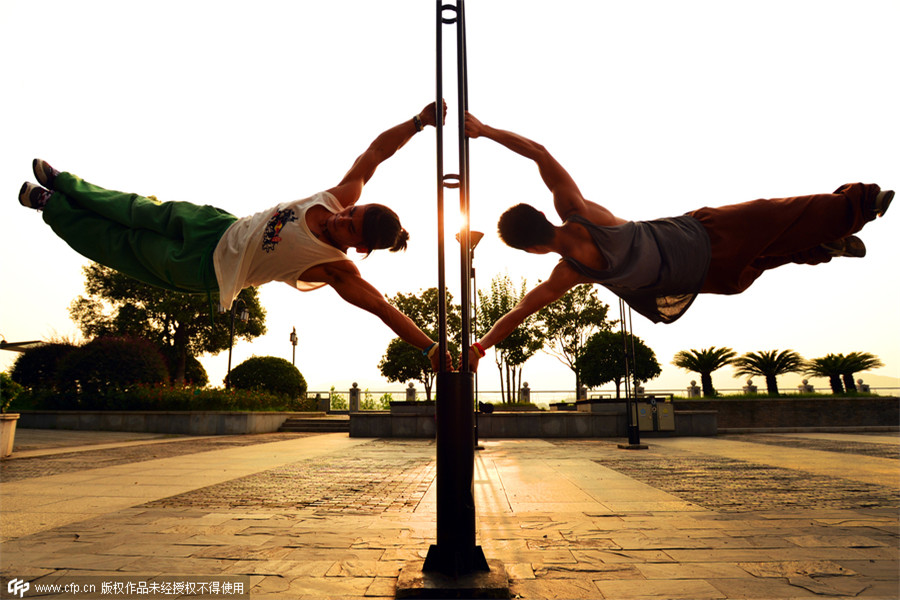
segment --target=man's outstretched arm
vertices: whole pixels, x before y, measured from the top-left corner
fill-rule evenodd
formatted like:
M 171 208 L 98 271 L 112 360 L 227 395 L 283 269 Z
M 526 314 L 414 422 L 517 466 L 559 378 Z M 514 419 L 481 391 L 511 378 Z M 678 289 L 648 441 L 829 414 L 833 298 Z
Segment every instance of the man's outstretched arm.
M 577 272 L 565 263 L 559 263 L 546 281 L 539 284 L 525 295 L 516 306 L 498 320 L 479 342 L 477 347 L 474 343 L 469 350 L 469 360 L 470 368 L 473 372 L 477 370 L 478 361 L 482 356 L 479 350 L 484 351 L 499 343 L 512 333 L 527 317 L 562 297 L 566 292 L 576 285 L 585 281 Z
M 411 319 L 389 303 L 377 289 L 361 277 L 360 272 L 352 261 L 336 261 L 316 266 L 303 273 L 304 280 L 324 282 L 331 286 L 346 302 L 363 309 L 377 316 L 403 340 L 421 350 L 427 352 L 435 343 L 430 337 L 419 329 Z M 438 354 L 435 350 L 429 356 L 435 372 L 439 369 L 440 361 Z M 445 364 L 448 369 L 452 368 L 452 362 L 448 352 L 445 357 Z
M 339 184 L 328 191 L 334 195 L 342 206 L 347 207 L 356 203 L 361 195 L 363 187 L 373 175 L 377 167 L 400 149 L 419 131 L 426 126 L 435 126 L 437 116 L 435 112 L 436 103 L 431 103 L 413 118 L 391 128 L 378 135 L 368 148 L 356 160 Z M 442 111 L 446 114 L 446 104 Z
M 553 195 L 555 208 L 561 220 L 566 220 L 571 214 L 583 212 L 585 201 L 575 181 L 554 157 L 540 144 L 513 132 L 498 129 L 482 123 L 467 111 L 465 125 L 466 135 L 471 138 L 486 137 L 504 146 L 514 152 L 532 160 L 537 164 L 543 181 Z

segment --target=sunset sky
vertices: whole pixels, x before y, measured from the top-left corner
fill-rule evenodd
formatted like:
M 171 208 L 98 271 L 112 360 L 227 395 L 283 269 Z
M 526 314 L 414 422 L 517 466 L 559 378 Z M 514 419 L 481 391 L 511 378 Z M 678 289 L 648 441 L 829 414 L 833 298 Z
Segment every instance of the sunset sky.
M 0 125 L 0 187 L 7 195 L 0 207 L 0 333 L 9 342 L 79 336 L 67 308 L 83 290 L 83 259 L 53 234 L 37 214 L 20 206 L 15 198 L 35 156 L 105 187 L 216 206 L 242 216 L 334 186 L 378 132 L 412 117 L 435 97 L 435 3 L 422 0 L 235 1 L 0 0 L 0 78 L 5 90 Z M 875 182 L 888 189 L 900 188 L 898 32 L 900 5 L 896 0 L 763 0 L 726 2 L 469 0 L 467 8 L 469 107 L 482 121 L 542 142 L 574 177 L 584 195 L 627 219 L 649 219 L 753 199 L 831 192 L 845 182 Z M 647 388 L 684 389 L 695 376 L 671 365 L 678 350 L 725 345 L 742 352 L 792 348 L 807 358 L 856 351 L 873 352 L 887 365 L 862 377 L 876 385 L 900 385 L 900 207 L 862 230 L 869 256 L 815 267 L 789 266 L 767 273 L 742 296 L 701 296 L 678 323 L 658 326 L 634 314 L 634 332 L 655 351 L 664 373 Z M 276 282 L 259 290 L 268 314 L 266 336 L 234 347 L 234 365 L 254 354 L 291 358 L 290 330 L 298 331 L 297 364 L 312 390 L 347 389 L 353 381 L 373 390 L 402 389 L 383 380 L 376 366 L 394 334 L 375 317 L 345 304 L 329 288 L 304 294 Z M 435 133 L 428 128 L 379 168 L 360 200 L 391 205 L 412 235 L 407 253 L 378 252 L 357 263 L 364 277 L 386 295 L 436 286 Z M 498 273 L 533 286 L 555 266 L 553 256 L 535 257 L 503 246 L 495 234 L 497 216 L 510 205 L 525 201 L 553 214 L 551 199 L 533 163 L 483 139 L 471 141 L 472 228 L 487 234 L 476 250 L 477 285 L 485 289 Z M 571 371 L 543 353 L 526 364 L 524 377 L 533 389 L 564 390 L 575 385 Z M 458 257 L 452 214 L 448 221 L 448 282 L 458 298 Z M 227 353 L 201 358 L 213 385 L 220 385 L 226 370 Z M 482 363 L 480 387 L 499 388 L 491 353 Z M 719 388 L 737 388 L 744 383 L 725 368 L 713 378 Z M 450 132 L 455 129 L 456 93 L 448 97 Z M 616 297 L 598 286 L 600 297 L 618 314 Z M 9 369 L 16 354 L 1 352 L 0 369 Z M 781 387 L 794 390 L 801 376 L 789 376 Z M 448 173 L 454 170 L 455 146 L 448 148 Z

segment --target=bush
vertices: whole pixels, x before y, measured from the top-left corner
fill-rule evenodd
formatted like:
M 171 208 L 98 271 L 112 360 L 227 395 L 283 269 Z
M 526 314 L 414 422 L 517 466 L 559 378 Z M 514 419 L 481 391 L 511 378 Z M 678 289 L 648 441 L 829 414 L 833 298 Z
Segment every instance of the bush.
M 21 393 L 23 389 L 22 386 L 17 383 L 5 372 L 0 372 L 0 413 L 5 413 L 14 399 Z
M 309 401 L 290 399 L 283 395 L 257 391 L 175 387 L 164 385 L 135 385 L 126 390 L 108 390 L 105 394 L 82 398 L 75 394 L 68 394 L 45 391 L 21 393 L 16 399 L 15 406 L 16 410 L 86 410 L 178 411 L 310 411 L 315 409 Z
M 107 396 L 110 392 L 126 390 L 136 384 L 158 384 L 168 382 L 168 370 L 158 350 L 148 341 L 134 338 L 119 338 L 108 337 L 96 339 L 72 351 L 61 361 L 58 372 L 58 381 L 60 392 L 74 394 L 87 398 Z
M 233 369 L 227 378 L 227 382 L 233 388 L 243 390 L 255 390 L 284 395 L 292 399 L 296 399 L 305 396 L 307 389 L 307 383 L 302 375 L 296 367 L 286 360 L 278 357 L 267 356 L 265 357 L 252 357 L 243 362 Z
M 27 350 L 16 359 L 11 374 L 13 380 L 28 389 L 54 389 L 56 385 L 58 372 L 62 360 L 78 347 L 67 343 L 48 343 Z

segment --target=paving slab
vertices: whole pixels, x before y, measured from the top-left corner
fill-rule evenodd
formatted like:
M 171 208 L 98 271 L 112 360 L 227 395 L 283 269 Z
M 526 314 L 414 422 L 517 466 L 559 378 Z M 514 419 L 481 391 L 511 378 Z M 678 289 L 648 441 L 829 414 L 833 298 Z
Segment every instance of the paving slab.
M 488 559 L 504 565 L 511 595 L 518 598 L 686 598 L 695 599 L 900 598 L 900 488 L 895 484 L 900 465 L 900 439 L 892 435 L 813 434 L 767 436 L 648 440 L 649 450 L 634 452 L 617 449 L 618 440 L 483 440 L 475 465 L 476 534 Z M 326 434 L 288 438 L 276 435 L 233 443 L 226 440 L 103 440 L 106 447 L 78 451 L 83 463 L 73 462 L 64 443 L 45 449 L 48 453 L 3 462 L 0 515 L 0 592 L 12 577 L 36 583 L 78 578 L 179 576 L 246 578 L 253 598 L 394 598 L 403 568 L 420 563 L 435 540 L 435 448 L 432 440 L 376 440 Z M 71 447 L 97 446 L 81 435 Z M 146 460 L 140 448 L 159 457 Z

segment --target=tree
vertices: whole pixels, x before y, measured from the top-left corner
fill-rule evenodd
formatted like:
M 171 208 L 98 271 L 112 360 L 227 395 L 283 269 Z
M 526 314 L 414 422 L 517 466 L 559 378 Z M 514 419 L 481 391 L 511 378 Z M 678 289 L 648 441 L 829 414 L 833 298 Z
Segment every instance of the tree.
M 673 365 L 688 371 L 699 373 L 701 377 L 701 383 L 704 397 L 714 397 L 716 393 L 713 387 L 711 375 L 715 370 L 732 363 L 737 354 L 730 348 L 719 348 L 712 347 L 708 349 L 680 351 L 674 356 Z
M 828 354 L 828 355 L 810 360 L 805 365 L 804 370 L 809 376 L 826 377 L 829 379 L 830 386 L 834 395 L 841 395 L 844 391 L 841 375 L 846 371 L 846 357 L 841 354 Z
M 845 362 L 841 374 L 846 391 L 858 391 L 854 382 L 854 374 L 885 366 L 878 357 L 870 353 L 852 352 L 845 357 Z
M 106 336 L 123 336 L 144 338 L 156 344 L 166 356 L 173 355 L 175 368 L 173 379 L 180 384 L 184 382 L 188 359 L 204 353 L 216 353 L 229 348 L 231 319 L 227 314 L 211 317 L 212 305 L 219 295 L 186 294 L 173 292 L 145 284 L 107 267 L 92 263 L 84 268 L 86 295 L 77 297 L 70 307 L 70 314 L 86 338 Z M 247 323 L 235 320 L 235 337 L 249 340 L 265 333 L 265 311 L 259 303 L 257 291 L 254 287 L 242 290 L 237 301 L 247 307 L 250 317 Z
M 389 344 L 379 364 L 379 369 L 388 381 L 404 383 L 413 380 L 421 382 L 425 386 L 427 400 L 431 400 L 431 391 L 434 379 L 434 374 L 429 360 L 422 355 L 421 351 L 399 338 L 395 338 Z M 437 339 L 439 326 L 438 293 L 437 287 L 423 290 L 419 295 L 399 293 L 392 297 L 387 298 L 387 301 L 409 317 L 424 333 L 433 339 Z M 446 291 L 447 330 L 449 350 L 454 357 L 458 354 L 461 323 L 460 306 L 452 304 L 452 295 Z
M 390 341 L 387 349 L 378 366 L 381 373 L 389 382 L 405 383 L 409 381 L 419 381 L 424 385 L 427 399 L 431 400 L 431 391 L 433 383 L 433 374 L 430 361 L 419 349 L 399 338 L 395 338 Z
M 792 350 L 784 350 L 779 353 L 776 349 L 771 351 L 749 352 L 735 359 L 732 363 L 736 370 L 735 377 L 748 376 L 760 376 L 766 379 L 767 390 L 769 395 L 778 396 L 777 376 L 789 373 L 803 371 L 805 360 L 797 353 Z
M 587 339 L 597 330 L 609 330 L 613 323 L 606 320 L 609 306 L 599 300 L 593 284 L 581 284 L 571 289 L 560 299 L 538 311 L 537 316 L 544 338 L 550 342 L 549 354 L 554 356 L 573 371 L 576 377 L 576 395 L 581 386 L 581 377 L 576 364 L 582 352 Z
M 522 377 L 522 365 L 544 345 L 544 340 L 536 323 L 537 317 L 530 314 L 510 335 L 495 346 L 495 361 L 499 371 L 501 396 L 505 402 L 511 403 L 515 401 L 515 391 L 521 387 Z M 483 337 L 498 320 L 515 306 L 526 292 L 526 283 L 523 279 L 521 287 L 517 292 L 509 276 L 504 275 L 493 277 L 489 294 L 479 290 L 475 334 L 479 338 Z
M 584 385 L 593 388 L 611 381 L 616 384 L 616 397 L 620 398 L 620 387 L 626 376 L 625 362 L 626 342 L 621 333 L 605 330 L 596 333 L 589 338 L 579 359 L 578 365 Z M 654 352 L 637 336 L 627 336 L 628 367 L 635 386 L 661 375 L 661 369 Z M 634 353 L 632 357 L 632 340 Z

